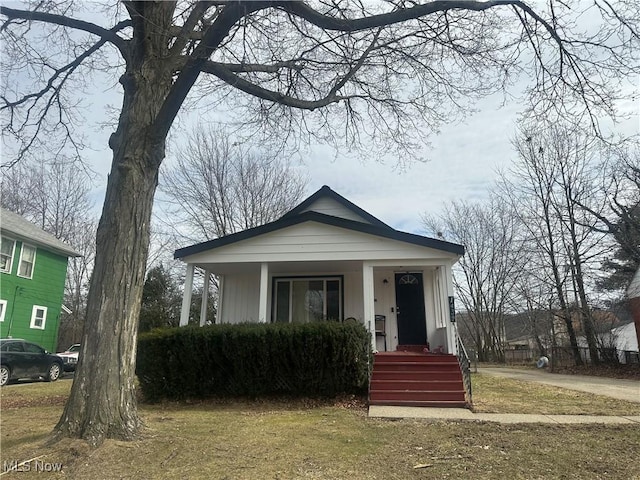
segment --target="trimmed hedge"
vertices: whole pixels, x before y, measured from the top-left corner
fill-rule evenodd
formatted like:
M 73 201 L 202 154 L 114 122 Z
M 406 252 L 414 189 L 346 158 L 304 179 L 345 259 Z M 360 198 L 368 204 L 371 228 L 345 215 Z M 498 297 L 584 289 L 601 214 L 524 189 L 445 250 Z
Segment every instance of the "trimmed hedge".
M 318 322 L 305 324 L 228 324 L 200 327 L 194 326 L 154 330 L 139 336 L 136 371 L 142 392 L 147 400 L 198 398 L 213 396 L 254 396 L 273 395 L 302 396 L 334 396 L 345 393 L 362 393 L 367 389 L 370 359 L 370 335 L 362 325 L 350 323 Z

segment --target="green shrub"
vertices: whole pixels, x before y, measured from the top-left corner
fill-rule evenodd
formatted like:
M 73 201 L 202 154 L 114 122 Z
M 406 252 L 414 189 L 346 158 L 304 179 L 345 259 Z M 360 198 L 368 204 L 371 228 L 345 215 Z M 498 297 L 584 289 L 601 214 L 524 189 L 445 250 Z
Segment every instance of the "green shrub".
M 299 396 L 333 396 L 344 393 L 363 393 L 367 388 L 370 357 L 370 335 L 362 325 L 331 322 L 318 322 L 303 324 L 257 324 L 221 325 L 159 329 L 139 335 L 137 357 L 137 373 L 143 394 L 147 400 L 198 398 L 210 396 L 249 396 L 276 395 Z

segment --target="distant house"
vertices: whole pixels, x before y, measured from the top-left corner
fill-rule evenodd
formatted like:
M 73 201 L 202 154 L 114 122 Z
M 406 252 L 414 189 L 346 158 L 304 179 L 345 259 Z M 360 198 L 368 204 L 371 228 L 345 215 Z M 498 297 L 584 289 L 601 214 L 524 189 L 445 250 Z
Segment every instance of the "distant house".
M 64 290 L 68 257 L 81 256 L 68 245 L 16 214 L 4 209 L 0 209 L 0 337 L 22 338 L 33 342 L 52 352 L 56 351 L 59 322 Z
M 640 344 L 640 269 L 639 268 L 631 282 L 628 288 L 627 292 L 627 296 L 634 321 L 635 327 L 636 339 L 638 344 Z

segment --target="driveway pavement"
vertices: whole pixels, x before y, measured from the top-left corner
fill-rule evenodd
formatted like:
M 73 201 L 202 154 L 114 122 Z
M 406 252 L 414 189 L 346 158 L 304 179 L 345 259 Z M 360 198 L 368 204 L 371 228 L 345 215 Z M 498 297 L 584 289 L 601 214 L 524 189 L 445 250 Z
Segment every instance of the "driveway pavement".
M 478 367 L 478 373 L 483 374 L 511 378 L 517 380 L 535 382 L 578 391 L 602 395 L 617 399 L 640 403 L 640 381 L 580 375 L 570 375 L 550 373 L 543 369 L 519 369 L 495 367 Z

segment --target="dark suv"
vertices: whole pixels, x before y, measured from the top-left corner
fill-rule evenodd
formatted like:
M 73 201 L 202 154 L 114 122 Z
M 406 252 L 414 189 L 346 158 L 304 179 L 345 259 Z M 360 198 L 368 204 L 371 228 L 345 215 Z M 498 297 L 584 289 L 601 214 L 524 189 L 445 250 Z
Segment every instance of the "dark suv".
M 42 377 L 49 381 L 56 381 L 59 377 L 63 370 L 63 361 L 59 356 L 49 353 L 41 347 L 33 343 L 20 339 L 0 339 L 0 386 L 4 386 L 11 380 L 22 378 L 37 378 Z

